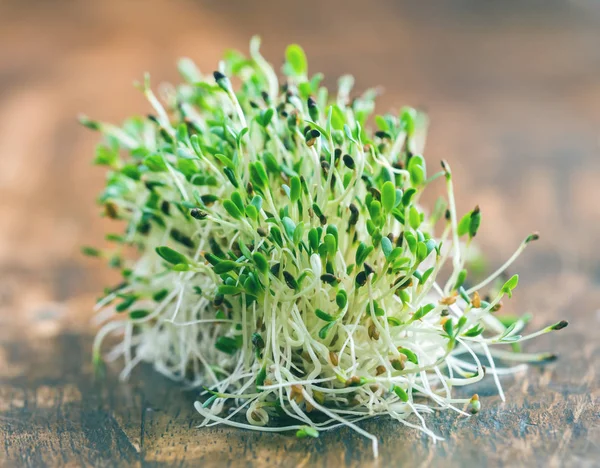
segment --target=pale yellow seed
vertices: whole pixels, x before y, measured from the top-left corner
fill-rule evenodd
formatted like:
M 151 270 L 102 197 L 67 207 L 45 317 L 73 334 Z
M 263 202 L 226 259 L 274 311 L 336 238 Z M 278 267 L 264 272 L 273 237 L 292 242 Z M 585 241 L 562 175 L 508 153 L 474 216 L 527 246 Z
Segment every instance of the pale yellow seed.
M 481 308 L 481 299 L 477 291 L 476 290 L 473 294 L 473 297 L 471 302 L 473 307 L 476 308 Z

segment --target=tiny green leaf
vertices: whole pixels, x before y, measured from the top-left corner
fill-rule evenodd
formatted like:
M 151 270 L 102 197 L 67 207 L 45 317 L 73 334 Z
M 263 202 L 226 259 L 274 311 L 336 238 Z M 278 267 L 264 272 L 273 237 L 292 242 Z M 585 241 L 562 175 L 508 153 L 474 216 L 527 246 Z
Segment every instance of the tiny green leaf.
M 444 323 L 443 328 L 445 329 L 444 330 L 449 337 L 452 337 L 453 335 L 453 323 L 452 319 L 447 319 Z
M 231 200 L 235 203 L 241 215 L 245 210 L 245 206 L 242 197 L 238 191 L 234 191 L 231 195 Z
M 300 199 L 301 195 L 301 185 L 300 178 L 296 176 L 295 176 L 291 178 L 290 183 L 290 198 L 293 204 L 294 203 L 296 202 Z
M 129 313 L 129 317 L 133 320 L 138 320 L 143 318 L 149 315 L 151 313 L 147 310 L 137 309 L 139 310 L 134 310 Z
M 259 116 L 258 121 L 261 126 L 266 128 L 269 124 L 271 121 L 274 114 L 274 110 L 271 108 L 268 109 L 263 111 L 262 110 Z
M 457 230 L 458 236 L 462 236 L 468 233 L 471 219 L 471 213 L 469 212 L 462 217 L 457 226 Z
M 347 303 L 347 295 L 346 291 L 341 289 L 337 292 L 336 297 L 336 303 L 340 309 L 344 309 Z
M 99 249 L 93 247 L 85 246 L 81 248 L 81 250 L 82 254 L 88 256 L 95 257 L 99 257 L 103 254 L 102 253 Z
M 330 322 L 319 330 L 318 334 L 319 338 L 324 339 L 322 340 L 326 339 L 329 331 L 335 324 L 337 322 L 333 321 L 331 322 Z
M 213 267 L 213 271 L 217 274 L 220 275 L 240 268 L 242 266 L 241 265 L 233 261 L 227 260 L 222 260 L 217 264 Z
M 168 262 L 175 265 L 182 264 L 189 265 L 190 261 L 186 256 L 166 246 L 162 246 L 155 249 L 158 255 Z
M 454 290 L 458 290 L 464 283 L 467 277 L 467 271 L 468 270 L 464 269 L 462 270 L 461 270 L 457 278 L 457 280 L 454 286 Z
M 419 263 L 423 261 L 427 257 L 428 253 L 427 245 L 423 242 L 418 242 L 416 252 L 416 256 Z
M 469 230 L 469 237 L 471 238 L 475 237 L 479 228 L 481 220 L 481 215 L 480 211 L 479 206 L 476 206 L 476 207 L 471 213 L 468 232 Z
M 334 130 L 343 130 L 346 120 L 343 111 L 336 105 L 330 106 L 331 112 L 331 124 Z
M 405 206 L 409 206 L 413 196 L 416 194 L 416 189 L 412 188 L 408 188 L 404 193 L 402 197 L 402 205 Z
M 238 207 L 233 201 L 229 200 L 224 200 L 223 202 L 223 206 L 228 213 L 229 215 L 238 220 L 242 218 L 242 213 Z
M 259 161 L 249 165 L 250 171 L 250 175 L 253 185 L 264 190 L 268 187 L 268 182 L 269 184 L 268 177 L 264 165 Z
M 296 76 L 306 75 L 308 66 L 306 56 L 304 51 L 298 44 L 292 44 L 287 47 L 285 55 L 287 63 L 290 65 L 291 69 Z
M 394 185 L 391 181 L 388 181 L 383 184 L 381 192 L 381 201 L 383 209 L 387 214 L 395 207 L 396 201 L 396 189 Z
M 223 284 L 218 286 L 217 290 L 218 294 L 225 295 L 234 295 L 239 294 L 244 290 L 241 288 L 236 286 L 230 285 L 225 285 Z
M 393 391 L 398 397 L 401 401 L 406 402 L 407 402 L 409 398 L 407 393 L 404 389 L 397 385 L 393 385 Z
M 421 218 L 420 214 L 417 209 L 413 206 L 411 206 L 409 210 L 409 223 L 412 229 L 418 229 L 421 223 Z
M 251 204 L 252 205 L 247 205 L 245 208 L 245 213 L 247 217 L 255 221 L 258 221 L 258 212 L 255 206 Z
M 296 225 L 292 219 L 286 216 L 282 218 L 282 224 L 284 228 L 285 232 L 289 239 L 293 239 L 295 228 L 296 230 Z
M 408 361 L 414 363 L 412 364 L 418 365 L 418 358 L 416 354 L 412 351 L 411 350 L 406 348 L 401 347 L 397 350 L 402 354 L 403 354 L 407 357 Z
M 259 252 L 255 252 L 252 256 L 252 258 L 258 269 L 261 273 L 266 274 L 267 274 L 268 270 L 268 262 L 266 258 L 263 254 Z
M 382 237 L 381 242 L 381 247 L 384 254 L 384 255 L 389 262 L 390 260 L 389 258 L 392 252 L 393 248 L 392 244 L 389 238 L 387 237 Z
M 225 336 L 220 336 L 215 343 L 215 347 L 220 351 L 232 355 L 236 353 L 238 349 L 238 345 L 237 341 L 233 338 Z
M 267 374 L 267 370 L 266 365 L 264 365 L 259 372 L 256 379 L 256 387 L 260 392 L 259 387 L 263 386 L 266 379 Z
M 126 310 L 137 301 L 138 297 L 131 295 L 133 296 L 128 296 L 124 298 L 125 299 L 114 308 L 118 312 L 123 312 Z
M 315 315 L 322 320 L 326 321 L 327 322 L 332 322 L 336 320 L 336 318 L 327 313 L 322 310 L 317 308 L 316 310 L 315 308 Z
M 326 247 L 329 257 L 334 257 L 336 253 L 337 249 L 337 243 L 335 237 L 331 234 L 326 234 L 324 238 L 324 243 Z
M 411 319 L 413 322 L 421 319 L 435 308 L 435 304 L 430 303 L 426 305 L 419 308 L 413 315 Z
M 479 324 L 478 324 L 473 327 L 469 329 L 465 332 L 464 331 L 463 336 L 468 337 L 475 337 L 481 334 L 484 330 L 483 326 Z
M 518 285 L 519 277 L 516 273 L 502 286 L 501 291 L 502 292 L 506 294 L 511 298 L 512 296 L 512 292 L 516 287 Z
M 317 438 L 319 437 L 319 432 L 315 428 L 308 426 L 304 426 L 299 429 L 298 429 L 296 433 L 296 437 L 301 439 L 302 438 L 310 437 Z
M 373 250 L 375 248 L 372 246 L 367 246 L 365 243 L 361 242 L 358 247 L 356 251 L 356 258 L 355 258 L 357 267 L 358 266 L 362 266 L 362 265 Z

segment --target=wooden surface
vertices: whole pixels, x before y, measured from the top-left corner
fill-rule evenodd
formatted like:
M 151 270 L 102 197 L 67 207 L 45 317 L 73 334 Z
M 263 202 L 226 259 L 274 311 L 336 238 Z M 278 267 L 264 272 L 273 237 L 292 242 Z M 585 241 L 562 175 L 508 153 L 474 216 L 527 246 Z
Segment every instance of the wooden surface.
M 276 2 L 170 1 L 47 2 L 6 0 L 0 3 L 0 466 L 113 466 L 117 465 L 246 466 L 517 466 L 600 466 L 600 156 L 600 11 L 595 1 L 496 2 L 454 1 L 426 7 L 414 2 Z M 331 85 L 338 74 L 353 73 L 359 88 L 382 83 L 387 91 L 379 106 L 384 111 L 406 103 L 427 108 L 432 120 L 427 159 L 449 159 L 457 176 L 459 206 L 466 210 L 479 203 L 484 216 L 478 244 L 488 255 L 490 268 L 497 266 L 528 232 L 538 229 L 543 236 L 513 268 L 521 273 L 521 284 L 509 310 L 534 312 L 537 327 L 566 317 L 572 325 L 527 347 L 528 351 L 548 349 L 561 355 L 555 363 L 503 380 L 509 401 L 502 405 L 489 379 L 476 388 L 484 403 L 480 415 L 467 420 L 446 412 L 429 418 L 429 424 L 447 439 L 437 444 L 382 417 L 363 426 L 380 437 L 381 459 L 372 461 L 369 444 L 350 430 L 330 433 L 313 442 L 284 435 L 255 434 L 227 428 L 195 429 L 199 419 L 192 406 L 195 394 L 140 367 L 127 384 L 116 383 L 117 367 L 109 368 L 107 380 L 93 380 L 90 361 L 92 303 L 101 286 L 114 279 L 100 264 L 79 258 L 78 244 L 100 242 L 107 227 L 99 218 L 93 201 L 104 174 L 89 165 L 96 136 L 79 128 L 73 118 L 80 110 L 103 120 L 117 120 L 148 108 L 130 83 L 148 69 L 156 82 L 175 79 L 175 59 L 183 54 L 195 58 L 203 70 L 212 70 L 224 47 L 244 48 L 254 32 L 263 35 L 266 55 L 277 63 L 287 42 L 300 41 L 308 52 L 311 69 L 325 72 Z

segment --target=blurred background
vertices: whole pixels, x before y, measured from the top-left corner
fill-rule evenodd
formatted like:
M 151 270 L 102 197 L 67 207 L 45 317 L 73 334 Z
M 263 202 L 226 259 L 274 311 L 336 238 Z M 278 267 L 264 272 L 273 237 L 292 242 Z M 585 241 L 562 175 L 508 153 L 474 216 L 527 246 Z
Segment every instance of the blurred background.
M 89 322 L 94 297 L 115 277 L 101 263 L 80 256 L 80 244 L 101 245 L 108 222 L 99 217 L 95 197 L 103 185 L 104 171 L 91 165 L 97 135 L 77 125 L 76 114 L 83 112 L 99 120 L 118 122 L 130 115 L 147 113 L 149 106 L 131 84 L 148 70 L 155 86 L 163 81 L 177 81 L 176 60 L 183 55 L 193 58 L 204 72 L 212 71 L 226 47 L 246 51 L 251 35 L 261 35 L 264 55 L 279 67 L 287 43 L 297 42 L 307 50 L 310 72 L 323 71 L 328 85 L 335 85 L 337 76 L 348 72 L 356 77 L 356 90 L 380 84 L 386 90 L 377 107 L 382 113 L 407 104 L 427 110 L 431 120 L 426 156 L 432 167 L 442 158 L 449 160 L 456 175 L 460 212 L 479 204 L 484 215 L 478 241 L 493 268 L 506 258 L 527 234 L 538 229 L 542 237 L 512 268 L 521 273 L 522 289 L 512 307 L 540 312 L 539 324 L 555 317 L 571 319 L 581 329 L 600 321 L 598 294 L 600 279 L 600 57 L 600 2 L 588 0 L 414 2 L 389 0 L 301 1 L 148 0 L 144 1 L 4 0 L 0 2 L 0 339 L 5 340 L 0 355 L 4 378 L 21 375 L 28 365 L 13 337 L 31 333 L 42 339 L 73 331 L 91 333 Z

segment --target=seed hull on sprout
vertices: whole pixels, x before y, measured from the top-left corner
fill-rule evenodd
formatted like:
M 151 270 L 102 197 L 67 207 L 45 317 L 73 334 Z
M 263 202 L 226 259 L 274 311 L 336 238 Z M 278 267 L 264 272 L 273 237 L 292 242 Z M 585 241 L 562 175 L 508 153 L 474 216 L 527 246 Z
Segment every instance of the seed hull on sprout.
M 375 456 L 378 440 L 356 423 L 378 415 L 387 415 L 438 440 L 426 424 L 422 415 L 446 408 L 465 415 L 480 411 L 479 397 L 454 398 L 452 388 L 478 383 L 488 370 L 504 400 L 499 376 L 521 370 L 524 362 L 552 360 L 552 354 L 521 354 L 518 342 L 565 327 L 564 321 L 527 336 L 519 335 L 529 319 L 496 316 L 503 297 L 511 297 L 519 276 L 497 281 L 537 234 L 529 235 L 506 264 L 478 284 L 467 286 L 469 248 L 482 220 L 479 206 L 459 217 L 454 198 L 452 173 L 446 161 L 439 172 L 429 175 L 422 154 L 427 118 L 409 107 L 397 114 L 375 115 L 376 132 L 367 127 L 378 91 L 373 88 L 350 99 L 353 79 L 346 75 L 339 80 L 337 94 L 331 96 L 321 84 L 322 74 L 309 76 L 305 54 L 297 44 L 287 47 L 282 82 L 259 52 L 259 39 L 251 40 L 249 58 L 230 50 L 215 73 L 205 76 L 186 58 L 179 63 L 184 83 L 176 87 L 162 86 L 159 100 L 152 91 L 148 76 L 139 86 L 153 108 L 152 116 L 131 118 L 119 127 L 81 117 L 82 124 L 103 134 L 94 162 L 108 167 L 107 186 L 98 199 L 105 216 L 124 222 L 124 233 L 106 236 L 116 247 L 103 251 L 85 247 L 86 254 L 102 257 L 122 272 L 123 281 L 98 301 L 100 328 L 94 344 L 94 362 L 101 363 L 101 345 L 106 335 L 117 334 L 122 340 L 105 355 L 108 360 L 124 359 L 123 380 L 140 362 L 147 362 L 166 377 L 204 388 L 202 401 L 194 405 L 203 418 L 201 426 L 223 424 L 263 431 L 296 431 L 297 437 L 317 437 L 321 431 L 347 425 L 371 440 Z M 433 182 L 446 184 L 447 193 L 430 212 L 419 202 L 425 187 Z M 521 363 L 513 367 L 497 368 L 494 358 Z

